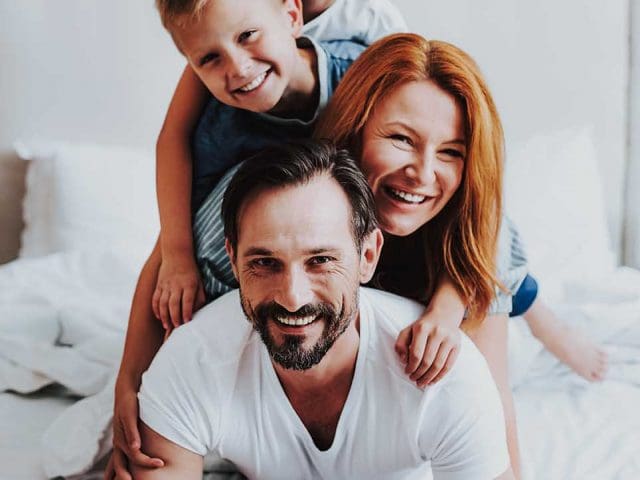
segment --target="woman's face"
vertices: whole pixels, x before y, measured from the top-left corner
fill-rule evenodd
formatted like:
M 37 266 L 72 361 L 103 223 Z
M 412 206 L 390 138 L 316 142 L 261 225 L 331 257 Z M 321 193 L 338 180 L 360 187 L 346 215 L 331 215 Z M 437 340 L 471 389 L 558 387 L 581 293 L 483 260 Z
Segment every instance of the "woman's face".
M 461 183 L 466 152 L 466 144 L 462 112 L 454 97 L 432 82 L 426 80 L 403 84 L 377 104 L 363 131 L 362 143 L 361 167 L 374 193 L 380 226 L 385 232 L 400 236 L 407 236 L 435 217 L 449 201 Z

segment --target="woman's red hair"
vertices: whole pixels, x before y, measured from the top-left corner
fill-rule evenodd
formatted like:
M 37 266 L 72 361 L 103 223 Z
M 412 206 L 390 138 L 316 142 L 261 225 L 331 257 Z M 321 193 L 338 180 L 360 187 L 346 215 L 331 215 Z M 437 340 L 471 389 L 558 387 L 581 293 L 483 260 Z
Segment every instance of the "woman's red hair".
M 446 207 L 421 230 L 426 256 L 426 298 L 431 298 L 439 279 L 447 273 L 468 305 L 467 317 L 463 325 L 468 329 L 476 328 L 484 318 L 499 286 L 496 276 L 496 253 L 502 206 L 501 199 L 504 146 L 502 126 L 494 103 L 484 80 L 474 60 L 460 49 L 446 42 L 427 40 L 417 34 L 395 34 L 375 42 L 352 64 L 336 90 L 317 127 L 315 137 L 332 139 L 338 146 L 352 149 L 358 155 L 363 128 L 379 101 L 405 83 L 425 80 L 432 81 L 458 101 L 464 117 L 467 151 L 461 185 Z

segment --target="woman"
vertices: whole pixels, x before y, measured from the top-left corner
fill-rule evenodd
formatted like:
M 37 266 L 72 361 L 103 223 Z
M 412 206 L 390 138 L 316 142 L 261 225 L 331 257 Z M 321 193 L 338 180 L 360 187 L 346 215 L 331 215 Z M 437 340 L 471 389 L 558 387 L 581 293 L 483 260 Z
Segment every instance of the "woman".
M 503 288 L 496 277 L 496 253 L 500 230 L 503 152 L 503 133 L 498 114 L 487 87 L 473 60 L 458 48 L 443 42 L 428 41 L 418 35 L 402 34 L 387 37 L 369 47 L 351 67 L 337 89 L 317 128 L 317 137 L 332 139 L 340 146 L 352 149 L 373 190 L 382 229 L 387 233 L 381 261 L 376 278 L 377 286 L 417 299 L 430 306 L 439 282 L 454 286 L 445 294 L 438 292 L 440 303 L 467 306 L 467 316 L 462 324 L 486 358 L 503 399 L 512 467 L 517 476 L 520 469 L 513 401 L 507 378 L 507 315 L 511 307 L 495 309 L 497 313 L 486 317 L 497 290 Z M 399 346 L 417 332 L 415 325 L 400 335 Z M 453 362 L 450 354 L 444 361 Z

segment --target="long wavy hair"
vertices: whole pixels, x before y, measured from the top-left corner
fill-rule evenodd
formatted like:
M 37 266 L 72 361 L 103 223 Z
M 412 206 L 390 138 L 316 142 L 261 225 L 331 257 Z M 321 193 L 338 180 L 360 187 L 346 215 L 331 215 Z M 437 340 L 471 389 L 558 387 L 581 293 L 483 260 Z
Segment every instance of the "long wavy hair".
M 333 140 L 339 147 L 351 149 L 358 157 L 361 153 L 361 141 L 363 129 L 379 101 L 405 83 L 426 80 L 433 82 L 456 99 L 463 113 L 467 152 L 461 184 L 449 203 L 436 217 L 419 229 L 424 243 L 426 299 L 430 299 L 442 274 L 448 274 L 467 305 L 467 316 L 462 325 L 468 330 L 476 328 L 485 317 L 498 288 L 502 288 L 496 276 L 496 254 L 502 207 L 501 202 L 504 149 L 503 131 L 497 110 L 486 84 L 474 60 L 459 48 L 445 42 L 426 39 L 416 34 L 395 34 L 381 39 L 370 46 L 351 66 L 337 88 L 316 129 L 315 137 Z

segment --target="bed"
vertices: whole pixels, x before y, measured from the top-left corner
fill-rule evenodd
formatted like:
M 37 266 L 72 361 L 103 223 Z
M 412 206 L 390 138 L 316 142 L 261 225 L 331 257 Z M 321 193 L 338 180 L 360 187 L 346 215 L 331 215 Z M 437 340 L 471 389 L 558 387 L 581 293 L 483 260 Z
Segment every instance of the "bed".
M 109 447 L 114 375 L 119 363 L 131 296 L 139 269 L 154 240 L 158 227 L 153 182 L 153 155 L 123 148 L 55 142 L 16 143 L 17 154 L 29 162 L 20 258 L 0 267 L 0 480 L 36 480 L 48 478 L 98 479 Z M 509 325 L 510 378 L 514 388 L 525 479 L 609 479 L 634 480 L 640 478 L 640 271 L 615 265 L 606 224 L 602 189 L 591 132 L 580 128 L 535 136 L 509 150 L 505 197 L 508 213 L 519 227 L 529 251 L 531 270 L 540 281 L 541 292 L 562 320 L 580 328 L 607 348 L 611 365 L 606 381 L 589 385 L 560 364 L 529 334 L 522 319 L 515 318 Z M 210 472 L 208 478 L 231 478 L 227 474 Z

